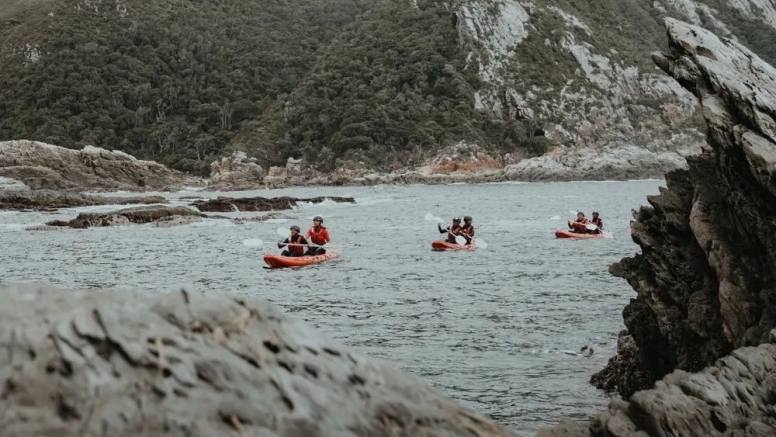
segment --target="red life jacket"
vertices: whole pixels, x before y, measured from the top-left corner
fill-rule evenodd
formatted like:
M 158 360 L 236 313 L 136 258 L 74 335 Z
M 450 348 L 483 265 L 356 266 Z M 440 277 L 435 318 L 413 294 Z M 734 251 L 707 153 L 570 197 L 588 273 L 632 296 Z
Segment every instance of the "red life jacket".
M 448 228 L 448 232 L 447 241 L 451 243 L 457 243 L 455 239 L 455 238 L 460 232 L 462 228 L 460 225 L 453 224 Z
M 466 225 L 461 228 L 462 232 L 465 234 L 469 235 L 470 237 L 473 236 L 474 229 L 473 225 L 469 224 L 471 225 Z
M 289 243 L 287 247 L 288 251 L 290 252 L 294 252 L 298 254 L 302 254 L 305 252 L 304 248 L 305 247 L 299 244 L 301 244 L 302 236 L 298 233 L 295 240 L 291 237 L 288 238 Z M 297 243 L 295 244 L 290 244 L 292 243 Z
M 593 224 L 594 224 L 600 228 L 602 224 L 602 221 L 599 216 L 599 218 L 594 218 L 589 221 Z
M 315 229 L 315 225 L 308 230 L 306 235 L 310 238 L 311 242 L 317 245 L 323 245 L 330 241 L 330 236 L 326 227 L 320 226 L 320 228 L 316 233 Z

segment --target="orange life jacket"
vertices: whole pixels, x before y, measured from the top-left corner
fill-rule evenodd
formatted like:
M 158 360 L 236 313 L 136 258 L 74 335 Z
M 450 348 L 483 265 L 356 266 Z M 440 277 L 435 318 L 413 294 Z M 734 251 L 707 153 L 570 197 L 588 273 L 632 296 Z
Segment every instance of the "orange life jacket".
M 315 229 L 315 225 L 308 230 L 306 235 L 310 238 L 311 242 L 317 245 L 323 245 L 329 241 L 330 241 L 330 236 L 326 227 L 320 226 L 320 228 L 317 232 Z

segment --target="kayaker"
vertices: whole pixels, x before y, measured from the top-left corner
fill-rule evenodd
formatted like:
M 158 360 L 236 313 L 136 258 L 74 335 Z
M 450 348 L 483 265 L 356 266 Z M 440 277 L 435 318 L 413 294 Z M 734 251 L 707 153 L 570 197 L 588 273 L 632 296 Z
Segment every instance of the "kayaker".
M 440 233 L 448 233 L 446 240 L 448 243 L 457 244 L 455 237 L 461 234 L 461 219 L 456 217 L 457 218 L 453 218 L 453 223 L 446 228 L 442 228 L 440 223 L 438 225 L 438 229 Z
M 597 234 L 602 233 L 603 229 L 603 223 L 599 216 L 599 213 L 594 211 L 592 214 L 592 219 L 591 217 L 590 223 L 596 225 L 597 229 L 590 231 L 588 232 Z
M 461 230 L 461 234 L 466 240 L 466 245 L 472 244 L 472 240 L 474 235 L 474 227 L 472 223 L 472 216 L 464 216 L 464 223 Z
M 329 233 L 326 227 L 323 226 L 323 218 L 320 216 L 315 216 L 313 220 L 313 226 L 307 231 L 306 236 L 310 239 L 311 243 L 320 246 L 322 246 L 331 241 Z M 322 247 L 310 247 L 306 253 L 306 255 L 318 255 L 325 254 L 326 250 Z
M 304 237 L 300 235 L 300 230 L 299 226 L 294 225 L 290 227 L 290 236 L 283 241 L 278 243 L 278 249 L 287 246 L 287 249 L 282 251 L 281 256 L 292 256 L 290 257 L 303 256 L 305 253 L 304 248 L 308 243 Z
M 585 216 L 583 212 L 577 212 L 577 218 L 574 222 L 570 221 L 569 220 L 568 225 L 572 232 L 577 233 L 587 233 L 586 225 L 589 223 Z

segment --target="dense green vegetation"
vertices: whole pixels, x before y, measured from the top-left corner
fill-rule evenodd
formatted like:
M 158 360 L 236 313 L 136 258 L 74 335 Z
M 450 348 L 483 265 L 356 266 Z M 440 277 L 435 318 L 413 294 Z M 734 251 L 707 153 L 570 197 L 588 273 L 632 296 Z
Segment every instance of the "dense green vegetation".
M 316 59 L 316 50 L 335 36 L 338 30 L 372 5 L 375 0 L 105 0 L 101 2 L 83 0 L 51 1 L 0 23 L 0 139 L 30 138 L 68 147 L 92 144 L 111 149 L 118 149 L 192 171 L 207 172 L 209 164 L 231 140 L 244 122 L 255 119 L 272 101 L 291 92 Z
M 458 41 L 458 35 L 450 12 L 432 1 L 419 0 L 418 8 L 408 7 L 407 0 L 385 0 L 345 29 L 328 47 L 322 50 L 314 67 L 291 96 L 287 104 L 280 104 L 238 139 L 235 145 L 262 155 L 265 160 L 282 162 L 289 156 L 304 156 L 323 170 L 331 170 L 340 158 L 352 161 L 361 161 L 378 168 L 385 168 L 397 163 L 410 164 L 432 151 L 462 139 L 466 139 L 511 151 L 525 139 L 513 126 L 500 122 L 493 122 L 475 110 L 473 94 L 479 85 L 476 69 L 464 69 L 466 55 Z
M 417 0 L 417 9 L 407 0 L 10 0 L 0 5 L 0 140 L 26 138 L 69 147 L 91 144 L 110 149 L 118 149 L 180 169 L 207 174 L 209 163 L 226 151 L 240 149 L 260 157 L 265 165 L 282 163 L 288 156 L 305 157 L 323 171 L 353 161 L 384 169 L 400 164 L 410 165 L 463 138 L 499 152 L 541 153 L 545 144 L 531 137 L 535 125 L 494 120 L 474 108 L 473 92 L 481 87 L 474 62 L 465 61 L 473 45 L 461 44 L 453 14 L 459 1 Z M 654 70 L 648 53 L 665 48 L 664 13 L 649 0 L 533 0 L 538 10 L 531 16 L 531 34 L 515 49 L 515 61 L 503 73 L 511 87 L 551 95 L 576 75 L 577 63 L 573 56 L 555 43 L 570 29 L 576 40 L 621 63 Z M 745 18 L 724 0 L 695 0 L 710 5 L 738 39 L 771 63 L 776 61 L 776 31 L 761 21 Z M 567 27 L 562 17 L 546 8 L 552 5 L 580 19 L 590 27 L 590 34 Z M 679 12 L 666 5 L 668 15 L 682 17 Z M 631 102 L 657 108 L 658 102 Z M 701 17 L 713 29 L 712 21 L 701 12 Z M 589 86 L 579 79 L 572 87 Z

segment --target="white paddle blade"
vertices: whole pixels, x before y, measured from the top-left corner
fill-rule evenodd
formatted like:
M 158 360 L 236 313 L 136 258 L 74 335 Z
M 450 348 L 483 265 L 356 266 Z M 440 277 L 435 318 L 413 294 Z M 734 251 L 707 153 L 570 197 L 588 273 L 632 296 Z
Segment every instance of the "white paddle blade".
M 287 228 L 280 227 L 276 229 L 276 233 L 280 236 L 285 238 L 290 236 L 290 230 Z
M 475 242 L 479 248 L 486 249 L 488 246 L 487 242 L 481 239 L 476 239 Z
M 440 218 L 435 216 L 429 212 L 425 215 L 425 220 L 430 221 L 434 221 L 440 223 L 445 223 L 445 221 L 444 220 Z
M 591 223 L 586 225 L 586 229 L 591 230 L 589 231 L 594 231 L 598 229 L 598 226 L 594 224 Z
M 254 247 L 258 247 L 263 245 L 263 241 L 259 239 L 247 239 L 243 241 L 244 246 Z
M 579 213 L 578 212 L 574 210 L 569 210 L 569 214 L 570 213 L 575 216 Z
M 466 238 L 465 238 L 462 236 L 459 235 L 455 237 L 455 239 L 456 243 L 460 245 L 465 245 L 466 243 Z

